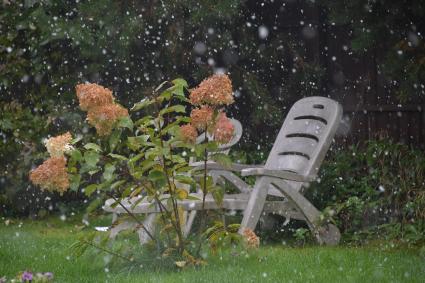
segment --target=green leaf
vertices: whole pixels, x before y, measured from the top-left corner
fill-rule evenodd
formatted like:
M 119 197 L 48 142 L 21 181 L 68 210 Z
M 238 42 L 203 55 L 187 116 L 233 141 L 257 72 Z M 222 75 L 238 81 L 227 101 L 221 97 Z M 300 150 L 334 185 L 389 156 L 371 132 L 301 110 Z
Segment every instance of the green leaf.
M 79 185 L 80 185 L 81 177 L 79 174 L 71 174 L 69 175 L 70 183 L 70 190 L 75 192 L 78 191 Z
M 157 170 L 153 169 L 155 170 L 150 171 L 148 177 L 148 179 L 155 183 L 156 188 L 158 188 L 158 189 L 166 185 L 167 183 L 167 179 L 165 175 L 162 171 Z
M 186 175 L 176 175 L 175 178 L 175 180 L 179 182 L 179 183 L 193 185 L 191 184 L 195 184 L 195 181 L 190 177 Z
M 122 155 L 111 153 L 110 153 L 107 155 L 115 159 L 119 160 L 124 161 L 128 160 L 127 157 L 126 157 Z
M 91 212 L 92 212 L 102 205 L 103 203 L 102 199 L 98 198 L 97 198 L 91 202 L 87 208 L 86 211 L 90 213 Z
M 134 105 L 131 109 L 131 111 L 138 111 L 154 103 L 154 100 L 151 100 L 146 98 L 144 99 L 139 102 L 134 104 Z
M 132 198 L 136 196 L 139 196 L 143 189 L 142 187 L 139 187 L 137 188 L 132 191 L 131 192 L 130 197 Z
M 72 150 L 69 154 L 71 158 L 78 162 L 79 161 L 81 161 L 83 159 L 81 151 L 77 150 L 79 149 L 75 149 L 73 150 Z
M 96 170 L 92 170 L 88 171 L 89 175 L 93 175 L 100 171 L 99 169 L 94 169 Z
M 116 168 L 114 164 L 108 163 L 107 163 L 104 170 L 103 177 L 106 181 L 110 181 L 114 176 L 113 174 Z
M 177 86 L 181 86 L 185 88 L 188 88 L 188 82 L 187 84 L 186 80 L 179 78 L 175 79 L 172 82 L 173 84 Z
M 134 126 L 134 124 L 130 117 L 128 116 L 124 116 L 126 117 L 122 117 L 118 120 L 117 127 L 120 128 L 127 128 L 132 131 Z
M 145 126 L 152 125 L 152 121 L 154 120 L 154 117 L 150 115 L 148 115 L 138 120 L 133 124 L 136 126 Z
M 101 152 L 102 151 L 99 145 L 98 145 L 94 143 L 89 143 L 85 145 L 84 144 L 84 148 L 88 150 L 93 150 L 97 152 Z
M 70 143 L 72 144 L 76 144 L 77 143 L 81 140 L 82 140 L 82 136 L 78 136 L 80 137 L 77 137 L 73 139 L 72 139 Z
M 128 197 L 131 193 L 133 189 L 133 188 L 131 185 L 130 187 L 126 188 L 121 195 L 122 200 L 123 199 Z
M 169 101 L 171 99 L 172 93 L 171 88 L 170 88 L 166 90 L 161 93 L 158 97 L 161 102 L 165 101 Z
M 100 158 L 99 154 L 97 152 L 93 151 L 88 151 L 84 153 L 84 160 L 87 165 L 90 168 L 95 168 Z
M 180 99 L 180 100 L 185 101 L 187 100 L 184 93 L 184 89 L 188 89 L 188 85 L 186 81 L 182 79 L 176 79 L 172 81 L 174 85 L 171 89 L 172 89 L 172 93 L 174 94 L 174 97 Z
M 205 149 L 207 148 L 207 144 L 206 143 L 202 143 L 200 144 L 196 144 L 194 148 L 195 149 L 195 153 L 197 157 L 204 157 Z
M 140 163 L 141 171 L 144 172 L 148 171 L 150 169 L 156 165 L 159 162 L 155 160 L 151 160 L 148 159 L 144 160 L 144 161 Z
M 134 163 L 136 162 L 144 156 L 146 154 L 143 152 L 141 153 L 140 153 L 131 158 L 130 157 L 129 163 Z
M 93 194 L 93 192 L 95 192 L 97 190 L 98 186 L 98 184 L 92 184 L 84 188 L 84 192 L 86 196 L 89 196 Z
M 223 201 L 224 195 L 224 188 L 219 186 L 214 186 L 209 189 L 215 201 L 218 206 L 221 206 Z
M 206 188 L 208 193 L 209 191 L 209 190 L 213 185 L 213 180 L 211 176 L 207 176 L 206 181 L 206 182 L 205 184 L 205 179 L 202 177 L 200 181 L 200 184 L 202 189 Z
M 160 180 L 158 179 L 163 179 L 165 178 L 165 174 L 161 171 L 157 170 L 153 170 L 149 172 L 149 174 L 148 178 L 153 181 Z
M 112 184 L 111 184 L 110 188 L 113 190 L 120 187 L 122 185 L 126 183 L 128 181 L 124 180 L 120 180 L 118 181 L 117 181 Z
M 198 200 L 198 201 L 202 199 L 199 198 L 189 194 L 187 197 L 187 200 Z
M 208 141 L 210 142 L 206 143 L 206 147 L 209 152 L 214 152 L 218 150 L 218 143 L 213 141 Z
M 115 130 L 114 130 L 110 136 L 108 141 L 109 143 L 110 150 L 111 152 L 114 151 L 115 147 L 116 147 L 120 140 L 121 134 L 121 130 L 117 130 L 119 129 Z
M 187 198 L 189 194 L 188 194 L 187 190 L 183 189 L 177 189 L 176 192 L 177 199 L 182 200 L 188 199 Z
M 172 105 L 174 106 L 167 107 L 162 109 L 159 113 L 160 115 L 164 115 L 165 114 L 174 112 L 179 113 L 185 113 L 186 111 L 185 106 L 181 105 Z
M 232 162 L 230 158 L 227 154 L 221 153 L 216 153 L 212 155 L 211 154 L 210 158 L 227 169 L 230 169 L 232 165 Z
M 128 146 L 131 150 L 136 151 L 141 147 L 145 145 L 147 145 L 147 141 L 149 140 L 149 135 L 139 135 L 141 136 L 132 137 L 128 137 L 127 142 Z

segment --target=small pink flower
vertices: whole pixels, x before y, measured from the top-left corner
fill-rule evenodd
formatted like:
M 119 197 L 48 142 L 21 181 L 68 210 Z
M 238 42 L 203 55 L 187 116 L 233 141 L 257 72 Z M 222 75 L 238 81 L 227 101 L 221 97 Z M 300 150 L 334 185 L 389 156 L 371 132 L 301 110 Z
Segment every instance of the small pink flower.
M 22 274 L 21 280 L 23 281 L 21 282 L 31 282 L 33 280 L 33 276 L 31 272 L 24 271 Z
M 230 142 L 234 135 L 234 126 L 230 120 L 223 111 L 218 116 L 217 121 L 215 127 L 214 136 L 214 140 L 215 140 L 219 143 L 224 144 Z

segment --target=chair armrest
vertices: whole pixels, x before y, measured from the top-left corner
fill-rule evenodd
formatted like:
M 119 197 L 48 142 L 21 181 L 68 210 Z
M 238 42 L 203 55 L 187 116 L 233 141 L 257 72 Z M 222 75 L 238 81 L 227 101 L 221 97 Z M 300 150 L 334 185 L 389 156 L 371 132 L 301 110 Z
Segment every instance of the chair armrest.
M 302 182 L 309 182 L 314 181 L 315 177 L 316 176 L 308 175 L 307 176 L 281 170 L 273 170 L 262 168 L 248 168 L 246 169 L 242 169 L 241 171 L 241 175 L 244 176 L 253 176 L 257 175 L 264 176 L 274 177 L 287 180 Z
M 262 165 L 250 165 L 244 164 L 234 163 L 229 167 L 225 167 L 218 163 L 213 161 L 207 161 L 207 170 L 219 170 L 232 171 L 239 172 L 243 170 L 243 169 L 252 168 L 261 168 L 264 166 Z M 193 167 L 194 170 L 203 170 L 204 168 L 204 162 L 200 161 L 198 162 L 194 162 L 189 164 L 189 166 Z

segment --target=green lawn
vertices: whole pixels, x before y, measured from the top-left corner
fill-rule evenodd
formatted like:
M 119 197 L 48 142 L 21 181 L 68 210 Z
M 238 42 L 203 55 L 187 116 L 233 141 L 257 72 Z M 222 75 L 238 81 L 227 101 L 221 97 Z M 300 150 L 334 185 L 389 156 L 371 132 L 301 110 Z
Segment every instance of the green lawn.
M 7 226 L 2 222 L 0 226 L 0 277 L 5 275 L 9 278 L 23 270 L 28 269 L 38 272 L 52 271 L 57 282 L 380 282 L 425 282 L 425 259 L 414 250 L 390 248 L 385 245 L 378 245 L 360 248 L 338 247 L 334 248 L 320 247 L 293 248 L 282 246 L 265 246 L 248 256 L 240 256 L 227 253 L 223 256 L 209 257 L 207 266 L 198 269 L 190 268 L 180 271 L 155 271 L 145 267 L 129 270 L 120 265 L 105 271 L 103 256 L 95 257 L 88 255 L 76 259 L 71 257 L 68 248 L 71 243 L 76 240 L 75 223 L 61 223 L 55 220 L 31 223 L 25 220 L 21 226 L 19 220 Z

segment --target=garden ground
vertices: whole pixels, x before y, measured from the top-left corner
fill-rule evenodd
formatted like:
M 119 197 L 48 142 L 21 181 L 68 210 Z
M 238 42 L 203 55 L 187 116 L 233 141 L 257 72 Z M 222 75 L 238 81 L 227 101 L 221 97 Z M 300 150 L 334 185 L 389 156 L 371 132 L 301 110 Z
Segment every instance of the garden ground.
M 11 278 L 21 271 L 26 270 L 37 272 L 54 272 L 55 282 L 384 282 L 422 282 L 425 277 L 425 258 L 414 249 L 395 247 L 390 244 L 377 243 L 364 247 L 326 247 L 310 246 L 302 248 L 295 248 L 282 245 L 264 245 L 257 251 L 251 252 L 249 256 L 226 252 L 219 255 L 209 257 L 207 265 L 199 268 L 187 268 L 183 270 L 173 270 L 161 268 L 143 267 L 129 269 L 121 264 L 114 265 L 106 270 L 104 263 L 106 257 L 87 254 L 79 258 L 72 258 L 69 246 L 77 240 L 77 235 L 88 231 L 91 227 L 81 230 L 80 224 L 72 220 L 61 221 L 57 219 L 50 219 L 42 221 L 21 221 L 17 220 L 7 221 L 3 220 L 0 226 L 0 276 Z

